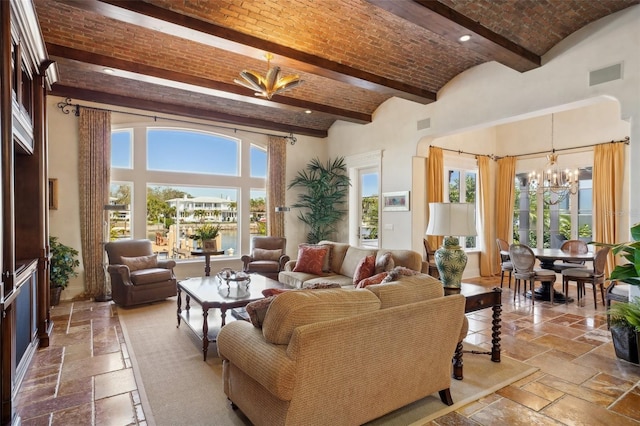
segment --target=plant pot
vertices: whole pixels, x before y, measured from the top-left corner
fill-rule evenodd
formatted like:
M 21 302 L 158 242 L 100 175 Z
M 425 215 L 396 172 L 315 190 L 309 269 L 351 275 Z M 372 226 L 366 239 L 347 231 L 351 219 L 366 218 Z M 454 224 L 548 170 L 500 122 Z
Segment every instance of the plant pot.
M 203 250 L 208 251 L 217 251 L 217 240 L 215 239 L 209 239 L 207 240 L 203 240 Z
M 62 290 L 63 290 L 62 287 L 53 287 L 51 288 L 50 289 L 50 305 L 53 306 L 57 306 L 59 303 Z
M 619 358 L 632 363 L 639 364 L 639 351 L 640 353 L 638 334 L 634 329 L 627 327 L 614 325 L 611 328 L 612 339 L 616 355 Z

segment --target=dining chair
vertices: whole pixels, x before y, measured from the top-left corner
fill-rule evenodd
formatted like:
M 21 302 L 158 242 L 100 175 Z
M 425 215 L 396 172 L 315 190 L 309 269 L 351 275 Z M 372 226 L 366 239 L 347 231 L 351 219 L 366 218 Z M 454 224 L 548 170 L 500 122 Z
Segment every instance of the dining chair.
M 428 239 L 424 238 L 423 243 L 425 249 L 426 255 L 426 260 L 429 266 L 428 272 L 431 276 L 439 279 L 439 272 L 436 265 L 434 256 L 435 250 L 431 248 L 431 246 L 428 241 Z
M 581 240 L 567 240 L 563 242 L 560 248 L 563 252 L 568 253 L 583 254 L 588 253 L 588 244 Z M 581 261 L 566 260 L 561 263 L 555 264 L 555 262 L 553 266 L 553 270 L 558 273 L 562 273 L 563 270 L 570 268 L 583 268 L 586 262 Z
M 513 269 L 513 265 L 510 259 L 509 252 L 509 244 L 504 240 L 496 237 L 496 241 L 500 259 L 501 265 L 501 280 L 500 287 L 503 288 L 503 281 L 505 273 L 508 272 L 508 287 L 511 288 L 511 281 Z
M 523 279 L 525 283 L 525 293 L 528 281 L 530 285 L 532 305 L 534 303 L 535 298 L 533 285 L 536 281 L 543 282 L 548 282 L 550 287 L 550 300 L 553 304 L 554 292 L 553 285 L 556 279 L 555 271 L 535 267 L 536 258 L 531 248 L 523 244 L 511 244 L 509 247 L 509 253 L 511 261 L 513 265 L 513 269 L 515 281 L 514 288 L 514 300 L 520 289 L 520 283 Z
M 612 281 L 606 289 L 605 296 L 605 306 L 607 314 L 607 328 L 610 329 L 610 317 L 609 310 L 612 301 L 621 302 L 625 303 L 629 301 L 629 297 L 630 285 L 622 282 L 616 281 Z
M 611 247 L 602 247 L 596 252 L 593 263 L 593 269 L 585 268 L 569 268 L 562 271 L 563 283 L 563 292 L 568 295 L 568 287 L 569 281 L 575 281 L 577 285 L 577 294 L 578 302 L 585 292 L 585 284 L 590 283 L 593 288 L 594 308 L 597 308 L 597 302 L 596 287 L 599 286 L 601 295 L 603 302 L 603 306 L 606 306 L 603 283 L 605 279 L 604 271 L 607 257 Z

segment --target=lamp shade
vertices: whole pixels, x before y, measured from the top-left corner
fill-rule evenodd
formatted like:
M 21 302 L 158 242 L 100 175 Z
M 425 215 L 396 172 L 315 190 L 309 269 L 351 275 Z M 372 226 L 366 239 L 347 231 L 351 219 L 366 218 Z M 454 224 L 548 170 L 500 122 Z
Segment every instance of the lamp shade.
M 475 205 L 468 203 L 440 203 L 434 202 L 429 204 L 429 221 L 426 233 L 427 235 L 444 236 L 473 236 L 477 235 L 475 223 Z

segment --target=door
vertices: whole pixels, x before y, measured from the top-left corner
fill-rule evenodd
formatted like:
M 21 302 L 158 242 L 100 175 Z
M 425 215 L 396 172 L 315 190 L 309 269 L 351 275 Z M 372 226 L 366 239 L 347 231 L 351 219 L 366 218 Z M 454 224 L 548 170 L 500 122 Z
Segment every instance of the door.
M 364 247 L 375 248 L 379 247 L 378 239 L 379 221 L 379 173 L 377 168 L 367 168 L 365 169 L 360 169 L 358 175 L 359 204 L 358 220 L 359 226 L 358 230 L 359 246 Z

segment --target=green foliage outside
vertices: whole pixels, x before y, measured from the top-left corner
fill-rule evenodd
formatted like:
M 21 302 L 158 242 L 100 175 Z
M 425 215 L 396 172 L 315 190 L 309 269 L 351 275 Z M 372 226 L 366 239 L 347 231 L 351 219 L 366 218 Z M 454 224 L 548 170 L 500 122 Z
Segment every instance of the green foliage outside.
M 335 225 L 343 216 L 346 212 L 345 206 L 347 193 L 350 182 L 343 157 L 339 157 L 332 161 L 328 160 L 326 164 L 321 163 L 317 158 L 312 160 L 304 169 L 298 172 L 296 176 L 290 183 L 288 188 L 300 187 L 304 190 L 298 196 L 298 202 L 293 207 L 302 209 L 297 216 L 302 222 L 309 226 L 310 230 L 307 236 L 307 242 L 312 243 L 331 238 L 332 234 L 336 232 Z
M 57 287 L 66 288 L 71 277 L 75 277 L 78 275 L 75 268 L 79 267 L 80 263 L 77 257 L 79 253 L 76 249 L 65 245 L 59 242 L 57 237 L 50 236 L 49 239 L 50 252 L 51 256 L 50 265 L 50 287 L 52 288 Z
M 362 197 L 362 224 L 369 229 L 368 239 L 378 239 L 379 206 L 379 198 L 376 194 L 375 196 Z

